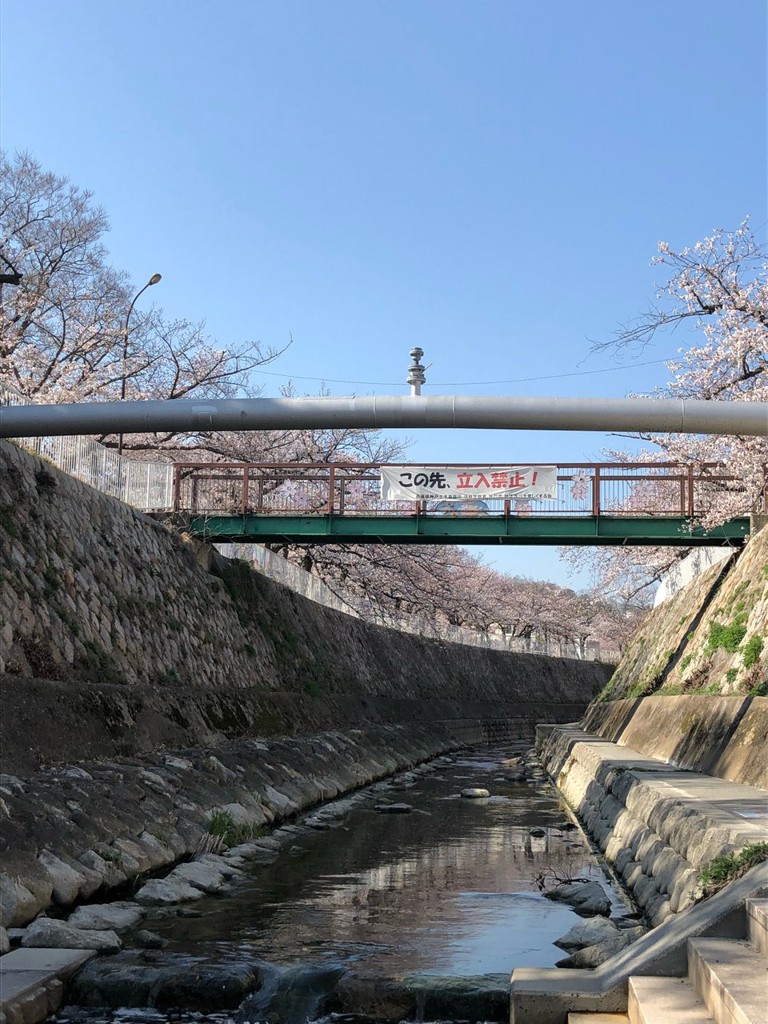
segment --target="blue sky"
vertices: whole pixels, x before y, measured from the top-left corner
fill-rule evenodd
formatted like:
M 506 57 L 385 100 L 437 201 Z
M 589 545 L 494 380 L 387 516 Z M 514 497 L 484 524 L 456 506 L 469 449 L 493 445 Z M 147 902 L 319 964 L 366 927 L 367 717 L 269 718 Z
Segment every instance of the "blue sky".
M 0 129 L 3 149 L 27 149 L 49 169 L 92 191 L 111 218 L 111 258 L 140 284 L 158 270 L 164 279 L 150 294 L 170 315 L 203 320 L 223 343 L 259 338 L 267 346 L 293 345 L 261 378 L 268 396 L 290 377 L 302 393 L 315 393 L 325 379 L 332 394 L 404 394 L 409 348 L 424 348 L 429 393 L 610 397 L 651 390 L 667 378 L 661 361 L 686 341 L 681 332 L 620 360 L 590 354 L 590 344 L 647 308 L 661 277 L 649 264 L 659 239 L 684 247 L 718 227 L 735 228 L 746 214 L 764 238 L 767 214 L 766 105 L 766 7 L 763 0 L 645 0 L 641 3 L 492 0 L 185 0 L 3 0 L 0 16 Z M 530 462 L 595 460 L 611 439 L 597 433 L 412 431 L 414 461 Z M 509 548 L 489 555 L 505 571 L 569 583 L 554 550 Z

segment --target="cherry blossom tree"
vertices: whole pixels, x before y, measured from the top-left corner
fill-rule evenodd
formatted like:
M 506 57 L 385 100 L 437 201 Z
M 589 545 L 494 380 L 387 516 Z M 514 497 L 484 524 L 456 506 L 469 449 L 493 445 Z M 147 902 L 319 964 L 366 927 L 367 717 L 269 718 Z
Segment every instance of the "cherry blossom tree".
M 692 247 L 676 250 L 668 243 L 660 242 L 654 264 L 665 269 L 668 276 L 650 310 L 636 321 L 623 326 L 612 339 L 595 347 L 601 350 L 642 348 L 653 343 L 659 331 L 680 329 L 688 332 L 689 344 L 679 349 L 678 357 L 666 363 L 671 379 L 647 397 L 768 403 L 768 257 L 746 221 L 734 232 L 719 230 Z M 700 485 L 696 503 L 704 509 L 702 524 L 712 527 L 736 517 L 765 510 L 768 443 L 765 437 L 641 433 L 630 435 L 654 446 L 642 454 L 613 451 L 603 453 L 613 461 L 681 462 L 701 470 L 708 462 L 723 465 L 734 480 Z M 591 562 L 598 583 L 612 593 L 641 594 L 688 549 L 648 548 L 605 549 L 572 549 L 565 557 L 580 567 Z
M 614 337 L 614 346 L 649 345 L 658 331 L 691 322 L 696 330 L 693 343 L 667 364 L 672 380 L 655 391 L 653 397 L 768 403 L 768 256 L 745 221 L 738 230 L 729 233 L 719 230 L 692 248 L 675 251 L 667 242 L 661 242 L 654 263 L 667 269 L 670 275 L 659 295 L 662 303 Z M 740 487 L 716 488 L 709 494 L 710 506 L 705 522 L 710 526 L 762 508 L 764 500 L 764 468 L 768 459 L 768 443 L 764 437 L 639 434 L 640 438 L 653 444 L 658 458 L 701 465 L 709 462 L 722 463 L 740 483 Z
M 491 576 L 492 570 L 484 568 L 480 560 L 454 545 L 375 545 L 336 544 L 324 545 L 285 546 L 277 550 L 287 558 L 318 577 L 340 597 L 351 594 L 364 600 L 372 611 L 382 616 L 415 614 L 429 617 L 446 624 L 481 629 L 487 628 L 484 582 Z
M 218 431 L 199 434 L 199 439 L 212 457 L 235 461 L 258 462 L 328 463 L 335 462 L 370 464 L 402 460 L 410 443 L 408 439 L 398 439 L 386 436 L 382 431 L 350 427 L 329 428 L 241 431 Z M 297 396 L 291 383 L 281 388 L 281 396 L 289 398 Z M 325 488 L 318 488 L 317 501 L 323 503 L 328 500 Z M 329 393 L 321 389 L 320 397 Z
M 65 402 L 115 399 L 124 392 L 127 399 L 218 398 L 257 393 L 249 381 L 249 371 L 275 358 L 278 353 L 253 340 L 225 346 L 209 336 L 203 323 L 167 319 L 160 309 L 135 310 L 129 325 L 126 316 L 136 290 L 125 273 L 111 267 L 103 239 L 109 227 L 105 212 L 94 204 L 92 194 L 47 171 L 25 153 L 10 158 L 0 153 L 0 253 L 23 275 L 19 286 L 0 286 L 0 381 L 37 402 Z M 156 448 L 198 443 L 197 437 L 168 435 L 149 438 L 125 438 L 125 447 Z M 107 445 L 115 439 L 101 438 Z
M 449 545 L 344 545 L 286 546 L 280 553 L 318 577 L 342 598 L 352 595 L 364 600 L 370 611 L 384 618 L 413 614 L 433 620 L 438 631 L 441 624 L 464 627 L 535 646 L 538 640 L 560 642 L 583 658 L 592 644 L 604 651 L 619 651 L 629 639 L 644 611 L 641 607 L 618 604 L 595 593 L 579 594 L 568 588 L 500 573 L 466 550 Z
M 109 227 L 105 212 L 94 204 L 92 194 L 43 169 L 29 155 L 21 154 L 12 159 L 0 154 L 0 251 L 23 275 L 19 286 L 0 288 L 0 382 L 34 401 L 55 403 L 116 399 L 124 392 L 127 399 L 225 398 L 257 395 L 261 389 L 250 382 L 250 371 L 273 360 L 279 353 L 254 341 L 225 346 L 208 335 L 204 324 L 166 317 L 160 308 L 134 309 L 128 323 L 127 313 L 136 290 L 126 274 L 111 268 L 103 239 Z M 204 431 L 124 435 L 123 447 L 133 453 L 157 456 L 158 451 L 175 460 L 298 461 L 387 461 L 403 457 L 404 443 L 386 438 L 381 432 L 341 428 L 337 429 L 240 432 Z M 115 446 L 117 436 L 101 436 L 100 442 Z M 283 394 L 294 395 L 290 385 Z
M 592 588 L 621 603 L 637 604 L 641 608 L 651 607 L 656 587 L 667 571 L 674 567 L 680 559 L 688 553 L 689 548 L 620 546 L 590 547 L 564 547 L 560 553 L 563 560 L 570 565 L 575 572 L 588 573 L 592 582 Z

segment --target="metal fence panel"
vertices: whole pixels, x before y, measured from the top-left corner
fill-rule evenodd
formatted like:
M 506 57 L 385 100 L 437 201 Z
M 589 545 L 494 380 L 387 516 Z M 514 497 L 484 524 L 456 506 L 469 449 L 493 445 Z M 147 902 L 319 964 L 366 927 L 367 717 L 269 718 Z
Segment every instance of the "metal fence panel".
M 135 507 L 148 511 L 169 510 L 172 506 L 173 482 L 173 462 L 144 462 L 127 458 L 88 437 L 78 436 L 57 436 L 53 437 L 15 438 L 15 443 L 96 489 Z M 0 405 L 30 405 L 29 400 L 0 383 Z

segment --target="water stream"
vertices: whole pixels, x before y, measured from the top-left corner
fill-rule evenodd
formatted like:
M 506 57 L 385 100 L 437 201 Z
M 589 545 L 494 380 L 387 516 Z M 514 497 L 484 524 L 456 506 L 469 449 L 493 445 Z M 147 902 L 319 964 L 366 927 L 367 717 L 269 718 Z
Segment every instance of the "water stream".
M 552 966 L 564 953 L 552 943 L 581 919 L 566 905 L 547 900 L 536 884 L 542 876 L 593 878 L 605 886 L 617 914 L 628 910 L 623 895 L 614 891 L 581 833 L 573 828 L 555 789 L 545 779 L 518 781 L 510 761 L 523 750 L 521 744 L 461 753 L 362 790 L 334 805 L 304 816 L 277 833 L 284 841 L 274 862 L 249 864 L 227 894 L 207 897 L 188 907 L 152 911 L 143 925 L 164 941 L 163 950 L 127 949 L 112 960 L 125 964 L 193 964 L 199 967 L 258 964 L 262 979 L 259 991 L 232 1015 L 209 1014 L 207 1019 L 291 1024 L 311 1019 L 342 977 L 364 984 L 387 979 L 496 975 L 503 981 L 515 966 Z M 484 787 L 492 796 L 472 800 L 460 794 L 469 787 Z M 406 813 L 386 813 L 376 807 L 406 802 L 413 809 Z M 61 1011 L 62 1024 L 84 1019 L 84 1011 Z M 116 1015 L 89 1011 L 88 1021 L 116 1021 Z M 146 1021 L 169 1019 L 149 1012 Z

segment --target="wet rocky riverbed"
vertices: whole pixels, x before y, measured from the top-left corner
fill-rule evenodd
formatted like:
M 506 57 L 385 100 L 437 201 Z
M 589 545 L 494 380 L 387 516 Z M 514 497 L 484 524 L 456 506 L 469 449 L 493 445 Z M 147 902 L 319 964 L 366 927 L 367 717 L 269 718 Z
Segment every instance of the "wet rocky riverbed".
M 121 935 L 125 947 L 120 953 L 90 962 L 70 988 L 74 1005 L 59 1011 L 60 1024 L 107 1021 L 140 1024 L 170 1020 L 292 1024 L 336 1013 L 336 1020 L 367 1019 L 505 1019 L 508 978 L 513 966 L 554 966 L 565 954 L 554 942 L 586 920 L 569 903 L 550 899 L 544 891 L 559 881 L 593 880 L 604 900 L 603 916 L 630 925 L 632 909 L 612 886 L 545 775 L 521 744 L 449 755 L 319 808 L 264 836 L 256 859 L 231 858 L 234 874 L 223 891 L 175 906 L 143 906 L 144 920 Z

